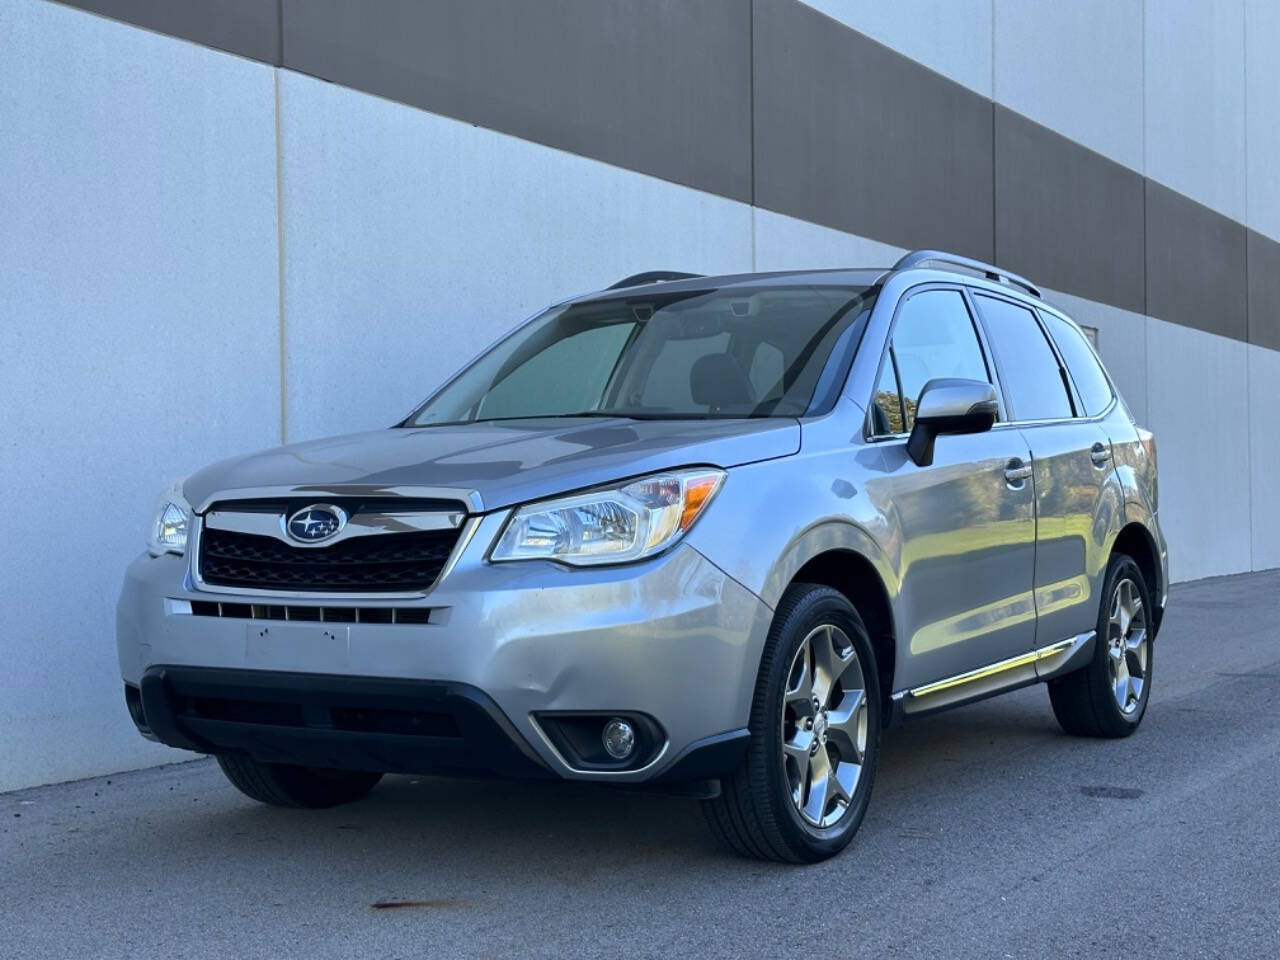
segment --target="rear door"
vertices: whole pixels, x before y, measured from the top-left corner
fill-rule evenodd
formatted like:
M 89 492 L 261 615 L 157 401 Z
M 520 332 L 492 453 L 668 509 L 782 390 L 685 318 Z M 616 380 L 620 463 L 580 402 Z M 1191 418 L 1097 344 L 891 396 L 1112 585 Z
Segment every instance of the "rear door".
M 1125 523 L 1124 486 L 1118 473 L 1126 464 L 1148 464 L 1147 451 L 1137 439 L 1137 431 L 1129 419 L 1097 357 L 1081 331 L 1073 323 L 1046 310 L 1040 310 L 1040 318 L 1054 343 L 1070 377 L 1078 417 L 1093 424 L 1105 434 L 1111 457 L 1100 463 L 1097 451 L 1092 452 L 1093 460 L 1101 471 L 1102 494 L 1095 520 L 1096 534 L 1104 544 L 1112 544 Z M 1087 622 L 1079 630 L 1092 630 L 1097 611 L 1097 595 L 1101 590 L 1108 556 L 1098 555 L 1096 564 L 1086 571 L 1095 600 L 1074 623 Z
M 927 380 L 942 376 L 991 381 L 990 368 L 963 291 L 945 286 L 931 286 L 910 291 L 899 303 L 871 406 L 871 438 L 879 443 L 885 469 L 867 481 L 866 492 L 891 525 L 884 538 L 900 572 L 900 633 L 907 648 L 896 684 L 911 687 L 947 678 L 1027 652 L 1034 641 L 1035 621 L 1032 593 L 1035 529 L 1032 485 L 1028 476 L 1029 448 L 1018 430 L 994 430 L 979 434 L 938 436 L 933 464 L 921 468 L 907 456 L 906 445 L 920 392 Z
M 1015 300 L 974 291 L 974 298 L 996 361 L 1010 420 L 1006 429 L 1017 429 L 1031 450 L 1037 533 L 1034 567 L 1034 589 L 1037 618 L 1034 645 L 1040 648 L 1094 628 L 1102 577 L 1107 561 L 1107 548 L 1123 516 L 1123 504 L 1109 480 L 1113 470 L 1111 442 L 1101 423 L 1085 414 L 1066 369 L 1035 312 Z

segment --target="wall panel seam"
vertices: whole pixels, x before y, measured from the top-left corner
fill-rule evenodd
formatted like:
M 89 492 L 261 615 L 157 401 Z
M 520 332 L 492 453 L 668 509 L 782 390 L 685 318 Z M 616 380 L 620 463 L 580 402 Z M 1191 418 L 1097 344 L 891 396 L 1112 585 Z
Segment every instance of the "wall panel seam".
M 275 121 L 275 177 L 277 230 L 278 350 L 280 403 L 280 430 L 281 444 L 287 443 L 287 366 L 285 274 L 285 232 L 283 186 L 282 130 L 280 75 L 280 68 L 273 68 Z

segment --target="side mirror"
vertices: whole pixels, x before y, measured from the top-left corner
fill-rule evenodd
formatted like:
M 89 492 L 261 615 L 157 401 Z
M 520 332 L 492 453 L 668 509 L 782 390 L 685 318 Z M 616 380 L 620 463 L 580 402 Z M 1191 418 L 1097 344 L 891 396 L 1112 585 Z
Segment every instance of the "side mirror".
M 914 425 L 907 443 L 907 453 L 918 466 L 929 466 L 933 462 L 935 438 L 941 434 L 967 434 L 984 432 L 991 429 L 996 419 L 998 406 L 994 387 L 989 383 L 975 380 L 954 378 L 934 378 L 924 385 L 917 404 Z

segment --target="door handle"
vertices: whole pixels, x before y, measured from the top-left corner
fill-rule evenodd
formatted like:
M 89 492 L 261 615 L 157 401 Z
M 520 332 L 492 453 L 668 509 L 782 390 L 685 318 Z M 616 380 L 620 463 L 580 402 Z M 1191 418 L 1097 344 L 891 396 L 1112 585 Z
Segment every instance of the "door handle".
M 1006 482 L 1011 486 L 1020 487 L 1024 481 L 1032 476 L 1032 467 L 1024 462 L 1019 458 L 1013 458 L 1008 463 L 1004 471 Z
M 1112 453 L 1111 449 L 1100 442 L 1097 442 L 1092 446 L 1090 456 L 1094 465 L 1100 467 L 1104 466 L 1112 457 Z

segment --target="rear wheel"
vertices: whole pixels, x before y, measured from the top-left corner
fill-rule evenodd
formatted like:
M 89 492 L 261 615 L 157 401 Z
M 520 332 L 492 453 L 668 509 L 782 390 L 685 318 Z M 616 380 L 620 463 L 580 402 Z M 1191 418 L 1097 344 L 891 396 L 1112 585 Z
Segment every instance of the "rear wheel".
M 1116 738 L 1130 735 L 1140 724 L 1149 700 L 1153 661 L 1153 648 L 1150 627 L 1151 604 L 1148 589 L 1140 569 L 1129 556 L 1118 554 L 1112 557 L 1104 583 L 1103 598 L 1098 620 L 1094 656 L 1086 667 L 1048 683 L 1054 714 L 1065 731 L 1073 735 Z
M 870 640 L 860 617 L 844 595 L 825 586 L 798 584 L 790 587 L 779 605 L 765 649 L 753 703 L 747 756 L 737 772 L 723 779 L 721 796 L 703 803 L 710 829 L 729 847 L 743 856 L 790 862 L 813 862 L 835 855 L 849 843 L 861 823 L 869 801 L 878 755 L 881 711 L 876 666 Z
M 373 789 L 382 777 L 381 773 L 354 771 L 265 763 L 241 755 L 218 755 L 217 761 L 227 779 L 244 794 L 257 801 L 274 806 L 294 808 L 326 808 L 360 799 Z

